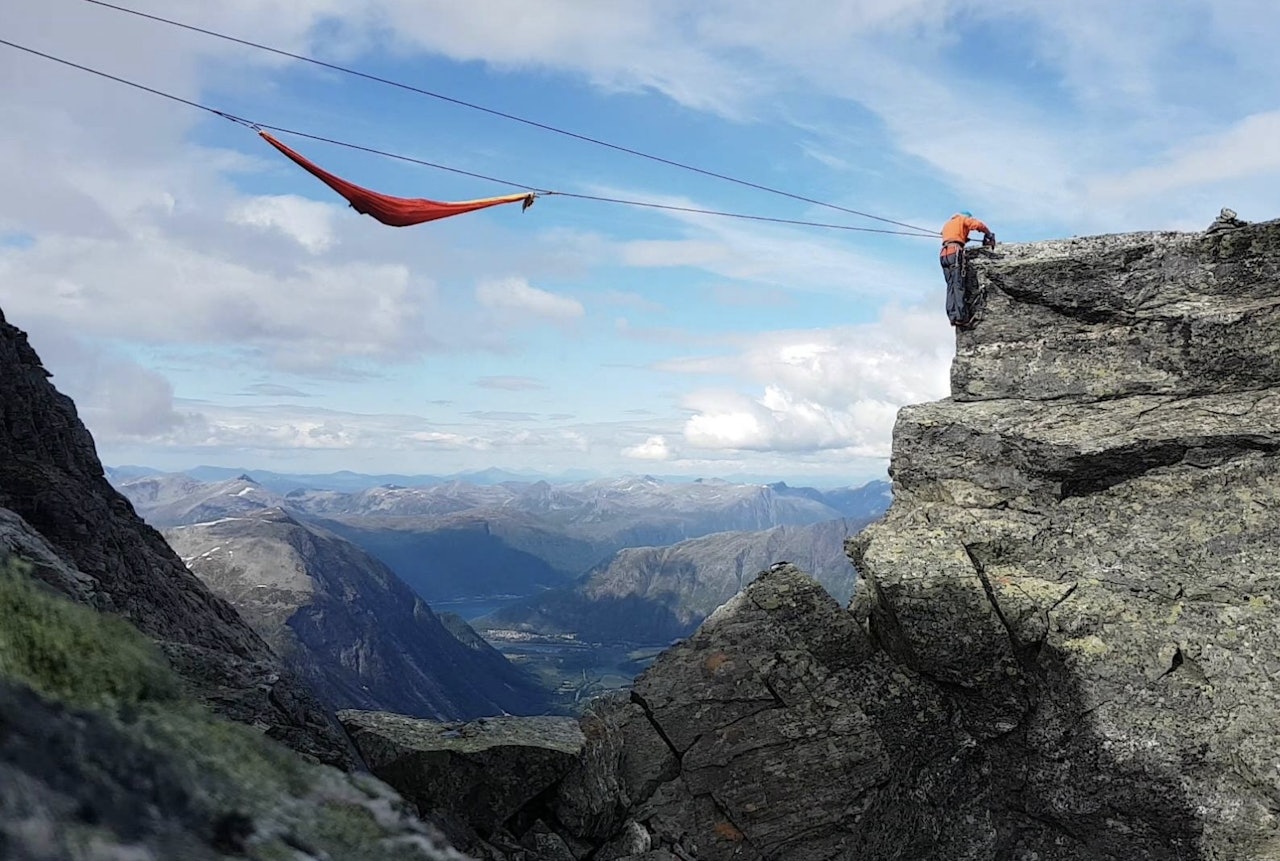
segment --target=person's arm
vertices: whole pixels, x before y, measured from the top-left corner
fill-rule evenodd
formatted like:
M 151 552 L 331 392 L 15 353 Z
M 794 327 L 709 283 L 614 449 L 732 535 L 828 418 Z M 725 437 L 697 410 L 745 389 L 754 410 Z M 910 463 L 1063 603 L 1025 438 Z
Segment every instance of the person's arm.
M 985 223 L 975 218 L 968 218 L 965 225 L 967 237 L 969 231 L 979 231 L 984 234 L 983 247 L 990 248 L 995 248 L 995 235 Z
M 966 233 L 966 237 L 970 233 L 975 231 L 980 232 L 989 237 L 994 235 L 987 225 L 977 218 L 967 218 L 964 225 Z

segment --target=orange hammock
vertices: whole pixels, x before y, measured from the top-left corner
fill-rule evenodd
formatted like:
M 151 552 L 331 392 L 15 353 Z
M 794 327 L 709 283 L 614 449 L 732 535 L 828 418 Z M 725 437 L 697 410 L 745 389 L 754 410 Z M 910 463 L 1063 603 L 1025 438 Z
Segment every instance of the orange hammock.
M 264 131 L 259 134 L 270 144 L 300 166 L 315 176 L 347 200 L 357 212 L 371 216 L 385 225 L 400 227 L 409 226 L 497 205 L 523 201 L 522 211 L 532 205 L 534 196 L 531 192 L 459 202 L 442 202 L 425 199 L 407 199 L 377 193 L 344 180 L 320 168 Z

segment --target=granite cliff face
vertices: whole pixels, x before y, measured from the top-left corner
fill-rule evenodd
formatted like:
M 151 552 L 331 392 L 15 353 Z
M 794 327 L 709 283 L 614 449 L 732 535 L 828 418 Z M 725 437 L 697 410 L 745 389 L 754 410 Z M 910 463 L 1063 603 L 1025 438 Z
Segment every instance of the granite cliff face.
M 1280 221 L 1209 234 L 1139 234 L 1006 247 L 977 259 L 978 326 L 959 335 L 951 399 L 901 410 L 893 439 L 894 502 L 887 516 L 848 542 L 863 579 L 847 610 L 792 565 L 777 564 L 713 614 L 691 638 L 663 654 L 637 682 L 629 701 L 604 701 L 583 719 L 585 744 L 574 771 L 503 825 L 512 834 L 557 835 L 556 857 L 648 861 L 743 859 L 1034 859 L 1038 861 L 1280 859 L 1280 315 Z
M 0 550 L 9 547 L 37 564 L 35 575 L 75 601 L 120 614 L 158 643 L 196 696 L 231 719 L 261 727 L 270 735 L 324 762 L 351 767 L 357 760 L 340 727 L 308 690 L 291 678 L 267 646 L 226 602 L 213 595 L 183 564 L 160 535 L 137 517 L 130 503 L 107 483 L 91 437 L 79 420 L 73 402 L 55 389 L 24 334 L 0 317 Z
M 1274 721 L 1280 710 L 1280 288 L 1280 223 L 1272 222 L 1211 235 L 1147 234 L 1010 247 L 976 264 L 984 289 L 978 327 L 960 335 L 951 400 L 902 410 L 894 437 L 895 502 L 887 518 L 859 535 L 850 548 L 868 584 L 854 606 L 880 650 L 942 690 L 954 689 L 955 719 L 984 747 L 1021 748 L 1020 791 L 989 804 L 985 824 L 969 841 L 1014 848 L 1029 819 L 1062 857 L 1134 854 L 1174 858 L 1268 858 L 1280 856 L 1280 743 Z

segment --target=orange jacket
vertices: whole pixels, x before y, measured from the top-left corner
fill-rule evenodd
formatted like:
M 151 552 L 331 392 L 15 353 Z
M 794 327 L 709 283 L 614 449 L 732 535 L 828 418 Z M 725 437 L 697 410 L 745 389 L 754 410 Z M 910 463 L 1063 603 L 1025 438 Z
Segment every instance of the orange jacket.
M 940 254 L 945 255 L 955 248 L 949 249 L 948 243 L 958 243 L 962 245 L 967 242 L 971 232 L 977 231 L 989 236 L 992 231 L 981 221 L 973 217 L 956 214 L 944 225 L 941 232 L 943 244 Z

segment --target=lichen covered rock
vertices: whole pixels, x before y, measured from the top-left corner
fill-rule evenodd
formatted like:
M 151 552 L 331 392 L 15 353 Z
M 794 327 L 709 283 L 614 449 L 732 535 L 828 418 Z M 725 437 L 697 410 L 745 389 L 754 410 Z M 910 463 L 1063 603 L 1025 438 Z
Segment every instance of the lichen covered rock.
M 1146 833 L 1148 857 L 1265 858 L 1279 853 L 1280 743 L 1273 721 L 1280 708 L 1280 565 L 1280 222 L 1211 235 L 1146 234 L 1010 247 L 975 262 L 983 289 L 981 322 L 959 338 L 951 400 L 902 410 L 894 436 L 895 502 L 887 517 L 850 543 L 867 588 L 856 604 L 877 644 L 921 677 L 968 686 L 955 717 L 978 735 L 993 702 L 1000 702 L 1028 757 L 1022 798 L 1027 814 L 1060 833 L 1062 842 L 1119 858 L 1129 833 Z M 962 613 L 938 600 L 961 583 L 968 597 Z M 1008 846 L 1018 828 L 1010 819 L 996 829 Z

